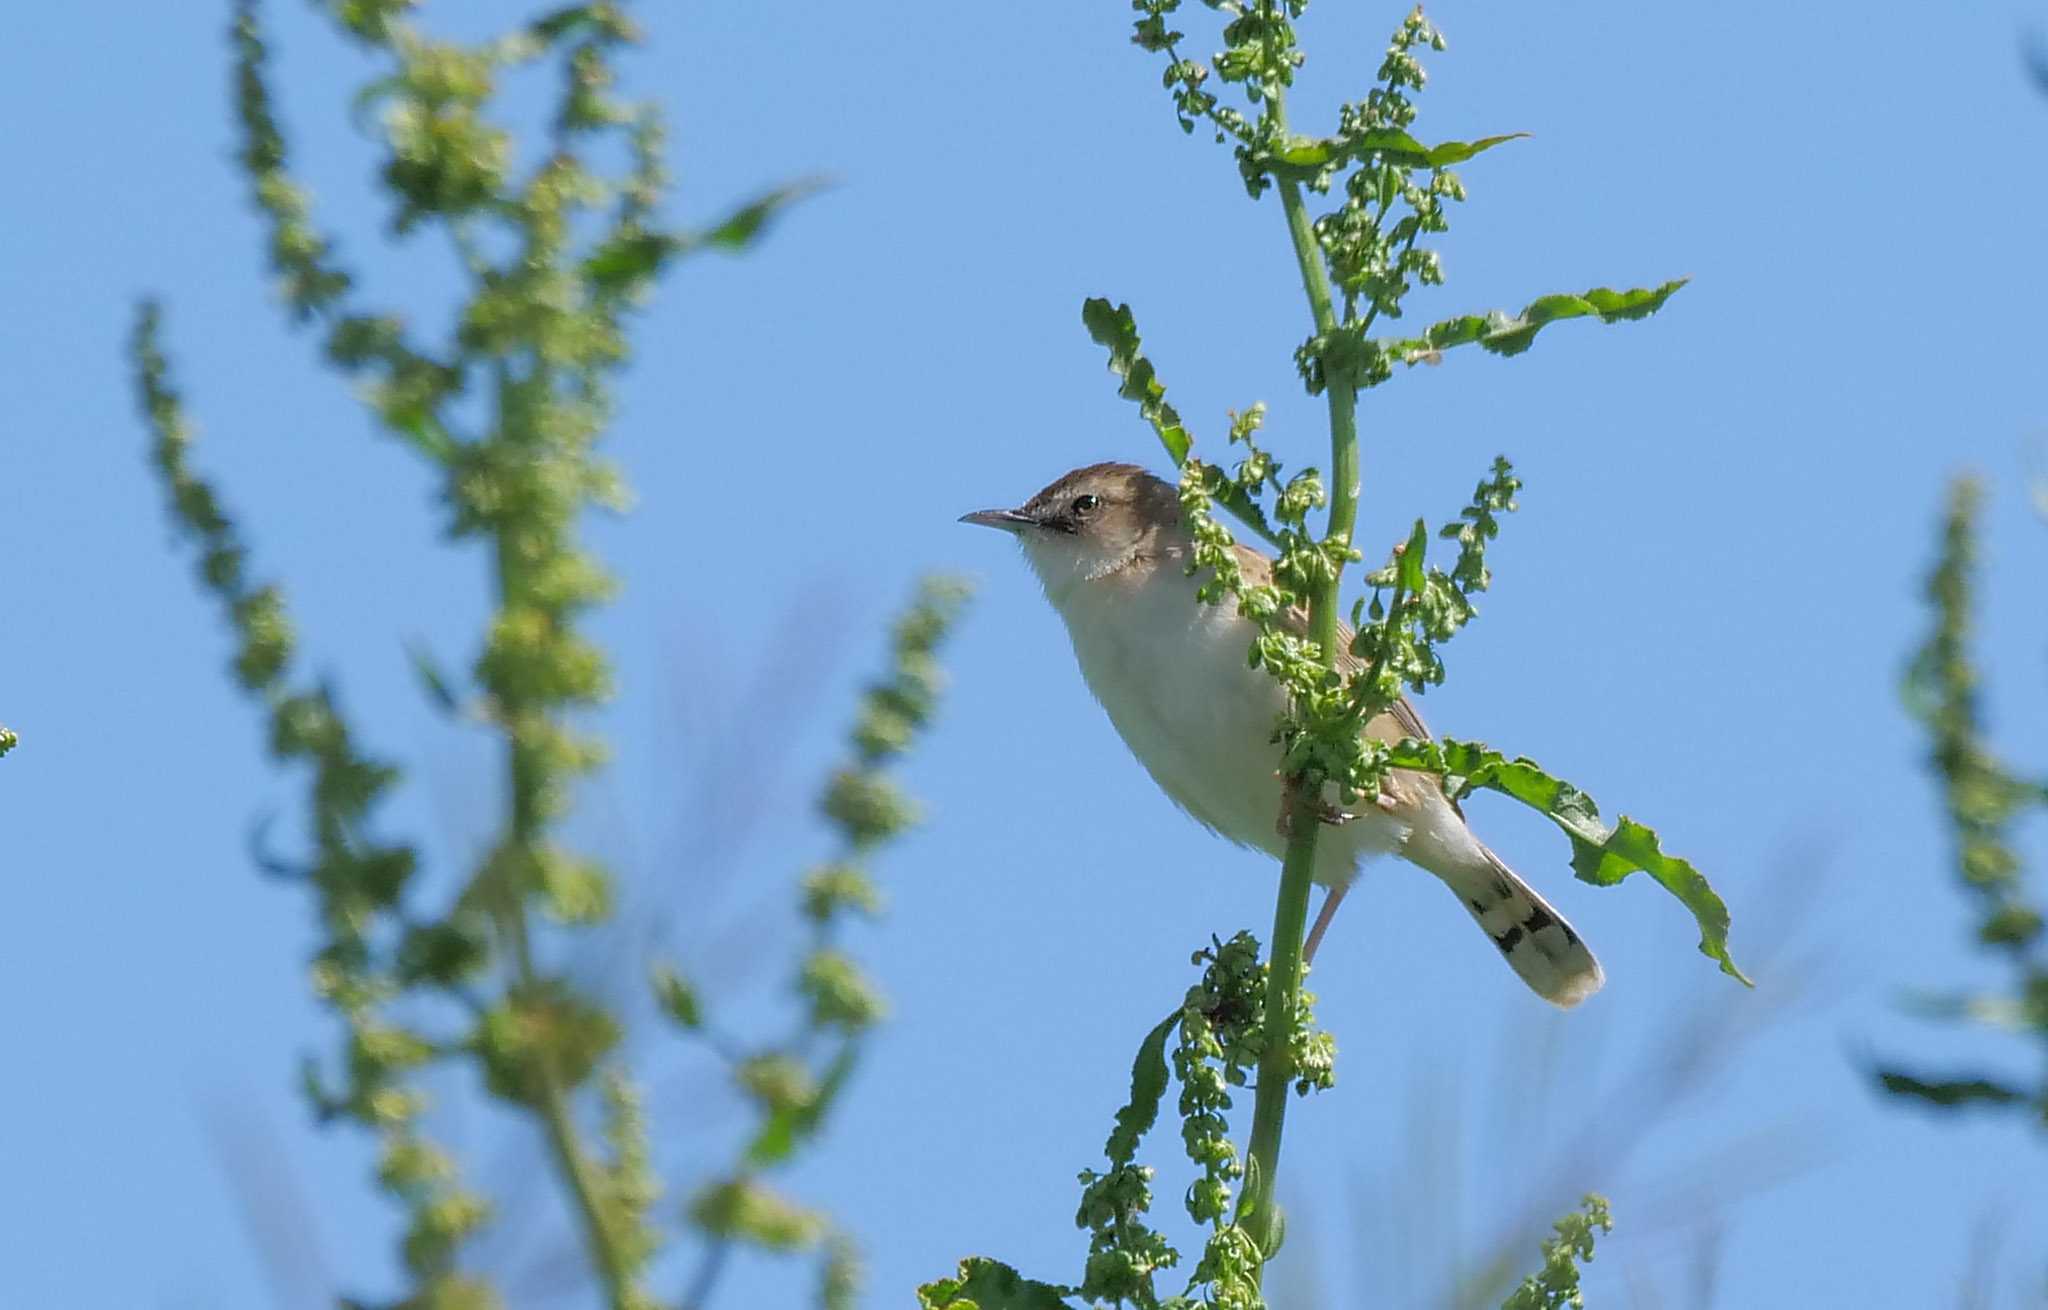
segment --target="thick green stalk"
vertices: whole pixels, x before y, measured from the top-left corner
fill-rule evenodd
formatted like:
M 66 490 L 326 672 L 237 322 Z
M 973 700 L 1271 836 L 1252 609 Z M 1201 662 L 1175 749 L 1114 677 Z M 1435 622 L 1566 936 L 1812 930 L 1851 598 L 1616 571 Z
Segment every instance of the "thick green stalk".
M 607 1305 L 614 1310 L 632 1310 L 631 1281 L 624 1255 L 608 1220 L 599 1177 L 575 1125 L 567 1097 L 551 1059 L 543 1052 L 534 1062 L 538 1093 L 533 1109 L 541 1122 L 552 1160 L 571 1192 L 592 1264 L 603 1285 Z M 516 889 L 500 889 L 499 927 L 512 949 L 515 988 L 530 993 L 540 981 L 531 956 L 524 906 L 518 902 Z
M 542 1049 L 533 1061 L 537 1093 L 532 1109 L 540 1120 L 554 1166 L 571 1193 L 591 1263 L 603 1286 L 606 1305 L 613 1310 L 632 1310 L 637 1303 L 628 1261 L 612 1225 L 599 1174 L 575 1124 L 566 1091 L 549 1052 Z M 541 979 L 533 960 L 525 901 L 528 871 L 538 866 L 543 825 L 538 799 L 539 770 L 518 737 L 522 717 L 536 711 L 526 706 L 504 706 L 507 735 L 507 783 L 511 810 L 506 841 L 491 902 L 502 943 L 511 952 L 514 993 L 537 996 Z M 508 532 L 500 531 L 494 542 L 500 607 L 513 604 L 523 589 L 519 581 L 520 564 Z
M 1288 1091 L 1294 1072 L 1288 1039 L 1293 1030 L 1303 970 L 1302 949 L 1320 819 L 1319 797 L 1298 793 L 1288 800 L 1292 824 L 1270 943 L 1265 1042 L 1259 1068 L 1247 1176 L 1238 1212 L 1264 1254 L 1271 1255 L 1279 1236 L 1274 1198 Z M 1356 386 L 1350 376 L 1332 375 L 1325 384 L 1331 426 L 1331 467 L 1327 540 L 1348 548 L 1355 522 L 1360 476 L 1355 414 Z M 1298 183 L 1281 179 L 1276 183 L 1317 334 L 1327 335 L 1338 326 L 1323 257 Z M 1310 632 L 1326 667 L 1334 667 L 1337 653 L 1339 578 L 1334 575 L 1310 597 Z M 1281 133 L 1286 124 L 1283 94 L 1276 85 L 1265 88 L 1264 117 Z

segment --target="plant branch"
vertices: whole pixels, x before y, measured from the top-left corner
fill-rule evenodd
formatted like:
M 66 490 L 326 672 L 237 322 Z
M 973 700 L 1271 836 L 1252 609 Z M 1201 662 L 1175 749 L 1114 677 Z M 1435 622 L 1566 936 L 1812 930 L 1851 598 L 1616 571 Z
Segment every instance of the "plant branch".
M 577 1128 L 552 1050 L 543 1042 L 531 1054 L 536 1086 L 530 1107 L 541 1122 L 550 1157 L 571 1194 L 591 1264 L 603 1286 L 606 1304 L 614 1310 L 633 1310 L 636 1301 L 628 1257 L 610 1220 L 602 1181 Z M 525 905 L 525 886 L 530 871 L 538 867 L 543 819 L 536 786 L 539 773 L 519 730 L 523 717 L 541 712 L 531 707 L 505 706 L 507 785 L 511 808 L 506 845 L 492 875 L 500 881 L 489 898 L 502 941 L 511 954 L 514 996 L 539 996 L 543 983 L 534 963 Z M 500 531 L 494 542 L 500 609 L 513 605 L 521 592 L 520 563 L 510 532 Z
M 1273 1202 L 1292 1064 L 1291 1039 L 1300 1002 L 1303 939 L 1321 820 L 1319 798 L 1295 782 L 1288 798 L 1291 826 L 1270 944 L 1265 1040 L 1259 1066 L 1248 1172 L 1238 1214 L 1240 1222 L 1249 1222 L 1264 1261 L 1278 1246 L 1279 1227 Z M 1331 430 L 1330 502 L 1326 542 L 1348 551 L 1355 521 L 1360 478 L 1355 416 L 1356 380 L 1349 376 L 1332 376 L 1326 388 Z M 1329 334 L 1337 325 L 1326 267 L 1298 182 L 1282 178 L 1276 184 L 1317 334 Z M 1336 667 L 1340 575 L 1334 569 L 1310 598 L 1309 631 L 1325 667 Z M 1286 129 L 1284 95 L 1277 83 L 1265 87 L 1264 119 L 1282 139 Z

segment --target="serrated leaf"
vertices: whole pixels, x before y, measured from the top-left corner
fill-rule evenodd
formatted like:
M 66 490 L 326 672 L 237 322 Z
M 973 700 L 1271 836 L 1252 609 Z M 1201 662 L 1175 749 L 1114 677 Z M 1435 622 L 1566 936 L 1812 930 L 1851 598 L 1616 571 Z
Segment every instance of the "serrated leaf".
M 961 1259 L 955 1276 L 926 1283 L 917 1289 L 919 1310 L 1071 1310 L 1062 1288 L 1022 1277 L 1016 1270 L 1002 1263 L 982 1257 Z
M 1747 985 L 1753 985 L 1732 961 L 1726 942 L 1731 920 L 1725 904 L 1691 862 L 1664 853 L 1655 830 L 1624 816 L 1611 829 L 1602 820 L 1592 798 L 1525 757 L 1511 759 L 1483 745 L 1446 738 L 1433 741 L 1405 740 L 1394 747 L 1389 761 L 1397 767 L 1416 769 L 1458 779 L 1455 791 L 1460 798 L 1479 786 L 1501 792 L 1546 815 L 1570 837 L 1573 848 L 1571 864 L 1577 878 L 1599 886 L 1611 886 L 1637 870 L 1646 872 L 1692 912 L 1700 932 L 1699 951 L 1718 962 L 1723 972 Z
M 1141 411 L 1177 467 L 1185 462 L 1192 442 L 1175 409 L 1164 399 L 1165 391 L 1151 362 L 1141 353 L 1141 343 L 1129 305 L 1112 306 L 1107 299 L 1092 297 L 1084 300 L 1082 319 L 1092 339 L 1109 350 L 1109 370 L 1120 379 L 1119 395 L 1137 403 Z
M 1439 351 L 1475 342 L 1491 353 L 1509 356 L 1528 350 L 1539 330 L 1551 323 L 1590 315 L 1606 323 L 1641 319 L 1657 311 L 1689 278 L 1671 280 L 1657 287 L 1620 291 L 1599 287 L 1580 294 L 1550 294 L 1530 303 L 1519 315 L 1510 317 L 1501 311 L 1456 317 L 1433 325 L 1417 338 L 1387 339 L 1381 343 L 1386 350 L 1410 363 L 1432 359 Z
M 1141 1044 L 1132 1068 L 1130 1100 L 1115 1115 L 1115 1126 L 1105 1146 L 1106 1155 L 1113 1166 L 1131 1163 L 1142 1138 L 1154 1125 L 1167 1084 L 1168 1070 L 1164 1049 L 1166 1040 L 1181 1021 L 1182 1011 L 1177 1009 L 1149 1032 Z

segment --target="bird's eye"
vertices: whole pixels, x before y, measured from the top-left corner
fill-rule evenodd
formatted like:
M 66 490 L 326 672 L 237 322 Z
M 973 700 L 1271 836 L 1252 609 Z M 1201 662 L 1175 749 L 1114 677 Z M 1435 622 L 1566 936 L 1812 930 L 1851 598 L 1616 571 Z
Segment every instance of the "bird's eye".
M 1074 499 L 1071 504 L 1070 509 L 1075 516 L 1084 516 L 1090 514 L 1098 507 L 1099 501 L 1095 495 L 1085 494 Z

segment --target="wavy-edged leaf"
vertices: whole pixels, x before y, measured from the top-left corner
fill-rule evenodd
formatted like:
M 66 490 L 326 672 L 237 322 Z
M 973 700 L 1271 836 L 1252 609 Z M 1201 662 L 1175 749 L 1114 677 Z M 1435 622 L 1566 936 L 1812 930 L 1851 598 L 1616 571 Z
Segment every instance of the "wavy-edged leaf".
M 1656 287 L 1617 291 L 1610 288 L 1596 288 L 1580 294 L 1554 294 L 1539 298 L 1514 317 L 1500 311 L 1456 317 L 1430 326 L 1421 337 L 1386 339 L 1381 344 L 1387 351 L 1411 364 L 1432 360 L 1440 351 L 1461 345 L 1476 343 L 1489 352 L 1509 357 L 1527 350 L 1538 332 L 1550 323 L 1593 315 L 1605 323 L 1642 319 L 1654 313 L 1691 279 L 1680 277 Z
M 1004 1263 L 981 1257 L 970 1257 L 960 1261 L 956 1275 L 921 1285 L 917 1290 L 919 1310 L 1072 1310 L 1060 1287 L 1025 1278 Z
M 1192 441 L 1175 408 L 1165 400 L 1165 387 L 1158 379 L 1153 365 L 1141 352 L 1141 344 L 1129 304 L 1112 306 L 1106 298 L 1092 297 L 1084 300 L 1082 319 L 1092 339 L 1109 350 L 1109 370 L 1120 379 L 1119 395 L 1138 404 L 1141 412 L 1167 450 L 1177 468 L 1186 461 Z
M 1082 318 L 1091 338 L 1110 352 L 1109 370 L 1120 379 L 1119 395 L 1136 402 L 1177 468 L 1186 463 L 1193 440 L 1173 406 L 1164 399 L 1165 391 L 1151 362 L 1144 356 L 1129 304 L 1113 305 L 1105 298 L 1091 297 L 1084 300 Z M 1242 488 L 1227 480 L 1211 493 L 1215 501 L 1271 545 L 1279 546 L 1278 538 L 1260 506 Z
M 1154 1125 L 1167 1084 L 1168 1070 L 1164 1043 L 1181 1021 L 1183 1012 L 1177 1009 L 1152 1029 L 1142 1043 L 1132 1065 L 1130 1101 L 1115 1114 L 1115 1126 L 1105 1146 L 1105 1153 L 1113 1166 L 1132 1163 L 1141 1139 Z
M 1753 985 L 1732 960 L 1726 943 L 1731 920 L 1725 904 L 1691 862 L 1664 853 L 1656 831 L 1624 815 L 1612 828 L 1604 823 L 1592 798 L 1525 757 L 1511 759 L 1481 744 L 1445 738 L 1434 741 L 1407 739 L 1392 748 L 1390 760 L 1395 766 L 1440 774 L 1453 796 L 1463 797 L 1479 786 L 1501 792 L 1546 815 L 1570 837 L 1573 848 L 1571 866 L 1578 879 L 1606 887 L 1639 870 L 1647 873 L 1691 911 L 1700 930 L 1700 952 L 1717 961 L 1722 971 L 1746 985 Z

